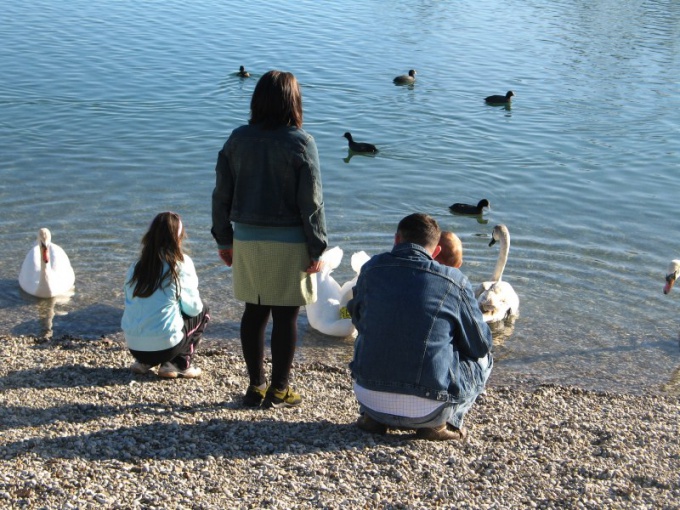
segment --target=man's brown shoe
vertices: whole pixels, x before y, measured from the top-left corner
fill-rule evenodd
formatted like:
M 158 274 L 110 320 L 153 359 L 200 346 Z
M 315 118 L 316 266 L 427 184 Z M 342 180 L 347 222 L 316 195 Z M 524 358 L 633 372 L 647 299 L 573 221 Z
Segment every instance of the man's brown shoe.
M 373 419 L 366 414 L 362 414 L 357 420 L 356 425 L 362 430 L 370 433 L 379 434 L 383 435 L 387 433 L 387 426 Z
M 419 439 L 423 439 L 436 441 L 453 440 L 457 440 L 461 441 L 465 439 L 467 435 L 466 430 L 463 428 L 457 429 L 446 423 L 439 427 L 433 428 L 421 428 L 416 430 L 416 437 Z

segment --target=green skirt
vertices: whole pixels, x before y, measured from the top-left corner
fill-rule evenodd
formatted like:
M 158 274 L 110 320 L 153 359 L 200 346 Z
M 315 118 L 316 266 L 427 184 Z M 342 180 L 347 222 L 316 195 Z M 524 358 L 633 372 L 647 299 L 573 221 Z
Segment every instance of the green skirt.
M 310 260 L 306 244 L 285 242 L 256 240 L 242 240 L 234 239 L 232 272 L 235 298 L 244 302 L 272 306 L 303 306 L 315 302 L 317 298 L 317 287 L 316 274 L 309 274 L 305 272 Z

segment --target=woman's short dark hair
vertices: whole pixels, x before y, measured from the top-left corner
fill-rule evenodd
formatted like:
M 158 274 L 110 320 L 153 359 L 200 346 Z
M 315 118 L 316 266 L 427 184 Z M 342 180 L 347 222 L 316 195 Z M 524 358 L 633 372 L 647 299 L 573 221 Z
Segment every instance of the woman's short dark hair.
M 258 124 L 267 129 L 274 129 L 284 126 L 290 126 L 301 128 L 303 123 L 302 100 L 299 84 L 294 75 L 287 72 L 272 70 L 264 74 L 259 80 L 255 88 L 251 101 L 251 113 L 250 124 Z
M 414 213 L 402 219 L 399 223 L 397 230 L 403 242 L 407 242 L 417 244 L 426 248 L 434 248 L 438 243 L 440 238 L 441 232 L 440 228 L 436 220 L 430 216 L 422 213 Z

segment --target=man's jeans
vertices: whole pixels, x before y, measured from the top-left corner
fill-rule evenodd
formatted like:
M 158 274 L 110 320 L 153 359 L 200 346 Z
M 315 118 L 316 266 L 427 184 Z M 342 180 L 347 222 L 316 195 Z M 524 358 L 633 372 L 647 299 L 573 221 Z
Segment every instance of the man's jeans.
M 360 404 L 360 413 L 365 414 L 377 421 L 391 428 L 404 429 L 435 428 L 447 423 L 458 429 L 462 428 L 464 416 L 470 409 L 479 395 L 484 392 L 484 385 L 471 389 L 459 398 L 459 403 L 445 403 L 427 416 L 412 418 L 377 412 Z M 485 385 L 493 367 L 493 361 L 488 356 L 475 360 L 464 361 L 469 365 L 471 371 L 477 371 L 482 375 L 482 379 Z

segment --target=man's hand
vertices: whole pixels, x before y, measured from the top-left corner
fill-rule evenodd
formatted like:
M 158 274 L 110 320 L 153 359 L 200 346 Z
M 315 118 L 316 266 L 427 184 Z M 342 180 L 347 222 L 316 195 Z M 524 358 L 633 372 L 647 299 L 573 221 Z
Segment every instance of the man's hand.
M 219 249 L 218 252 L 220 259 L 223 260 L 226 265 L 230 267 L 232 266 L 233 258 L 233 249 Z

